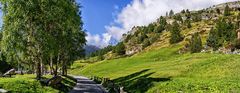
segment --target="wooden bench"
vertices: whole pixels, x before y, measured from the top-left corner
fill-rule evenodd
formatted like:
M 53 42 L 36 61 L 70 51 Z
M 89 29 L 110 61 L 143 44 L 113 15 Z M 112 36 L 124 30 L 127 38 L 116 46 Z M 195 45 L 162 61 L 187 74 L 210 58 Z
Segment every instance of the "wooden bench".
M 8 71 L 4 74 L 3 73 L 3 77 L 11 77 L 12 75 L 16 75 L 15 71 L 17 71 L 15 69 L 11 69 Z

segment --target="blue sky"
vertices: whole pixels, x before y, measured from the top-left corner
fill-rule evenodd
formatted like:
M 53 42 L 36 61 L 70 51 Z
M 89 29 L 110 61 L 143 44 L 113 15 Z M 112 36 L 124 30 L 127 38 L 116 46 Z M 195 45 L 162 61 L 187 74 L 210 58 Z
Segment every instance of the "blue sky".
M 117 12 L 127 5 L 129 2 L 130 4 L 130 0 L 79 0 L 77 1 L 81 3 L 82 7 L 83 6 L 81 10 L 82 10 L 82 15 L 84 23 L 84 28 L 89 32 L 92 34 L 100 34 L 106 32 L 105 26 L 109 25 L 114 19 L 114 17 L 116 17 Z

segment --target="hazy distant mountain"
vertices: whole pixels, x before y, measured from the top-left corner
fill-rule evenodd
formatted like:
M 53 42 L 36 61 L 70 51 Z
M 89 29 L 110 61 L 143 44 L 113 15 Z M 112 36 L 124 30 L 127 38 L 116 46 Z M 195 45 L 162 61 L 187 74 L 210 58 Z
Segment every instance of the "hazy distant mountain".
M 99 47 L 92 45 L 86 45 L 85 48 L 85 54 L 88 55 L 91 53 L 96 51 L 100 49 Z

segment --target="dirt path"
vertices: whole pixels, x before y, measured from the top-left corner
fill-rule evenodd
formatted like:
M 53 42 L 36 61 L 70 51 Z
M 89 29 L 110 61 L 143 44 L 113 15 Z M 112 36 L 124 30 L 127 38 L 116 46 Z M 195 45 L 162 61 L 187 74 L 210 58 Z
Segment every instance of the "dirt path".
M 70 93 L 107 93 L 106 90 L 101 86 L 103 85 L 98 84 L 97 85 L 94 81 L 82 76 L 75 76 L 73 77 L 77 79 L 77 85 L 73 88 L 74 89 L 69 92 Z

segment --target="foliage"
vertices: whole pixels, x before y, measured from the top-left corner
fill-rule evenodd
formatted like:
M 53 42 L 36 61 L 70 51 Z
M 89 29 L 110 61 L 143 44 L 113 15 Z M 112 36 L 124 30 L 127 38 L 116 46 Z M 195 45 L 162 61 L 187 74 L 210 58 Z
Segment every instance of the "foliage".
M 119 55 L 124 55 L 126 51 L 125 48 L 125 46 L 123 42 L 121 42 L 117 44 L 114 50 L 116 54 L 117 53 Z
M 143 44 L 143 48 L 145 48 L 150 45 L 151 45 L 150 41 L 146 39 L 147 40 L 144 40 Z
M 149 24 L 147 28 L 148 30 L 146 31 L 150 32 L 153 32 L 154 30 L 154 26 L 155 28 L 154 24 L 150 23 L 152 24 Z
M 228 16 L 232 14 L 230 13 L 231 11 L 229 6 L 227 5 L 226 4 L 224 11 L 224 16 Z
M 198 13 L 193 13 L 191 17 L 193 18 L 191 19 L 195 22 L 198 22 L 202 20 L 202 18 L 200 14 Z
M 196 34 L 193 34 L 189 43 L 190 45 L 190 49 L 191 53 L 196 53 L 201 52 L 202 48 L 203 48 L 202 43 L 201 37 L 200 37 L 199 33 L 194 33 Z
M 240 40 L 239 39 L 235 39 L 233 44 L 235 48 L 240 49 Z
M 175 21 L 172 26 L 171 31 L 170 29 L 171 34 L 170 41 L 171 44 L 177 43 L 183 40 L 183 38 L 181 34 L 179 24 Z
M 173 10 L 170 10 L 169 15 L 171 18 L 174 14 Z
M 44 84 L 42 84 L 38 81 L 34 79 L 34 75 L 30 75 L 30 74 L 28 75 L 17 75 L 14 77 L 10 78 L 4 77 L 6 78 L 0 78 L 0 88 L 6 89 L 7 90 L 11 93 L 56 93 L 60 92 L 60 93 L 64 92 L 64 93 L 69 91 L 76 85 L 76 81 L 73 77 L 67 76 L 62 76 L 63 79 L 61 83 L 61 88 L 59 85 L 58 87 L 54 86 L 41 86 Z M 52 77 L 50 76 L 45 76 L 46 79 Z
M 212 28 L 210 31 L 209 35 L 207 39 L 207 45 L 211 47 L 215 50 L 216 50 L 222 45 L 218 42 L 220 41 L 218 35 L 216 34 L 218 34 L 216 30 Z
M 159 20 L 159 25 L 155 27 L 154 32 L 156 33 L 160 33 L 166 29 L 167 22 L 166 21 L 166 17 L 165 19 L 162 15 Z
M 221 39 L 222 38 L 228 42 L 234 40 L 236 38 L 236 34 L 234 26 L 235 25 L 231 22 L 230 21 L 228 22 L 224 19 L 220 19 L 216 24 L 216 29 L 218 33 L 218 35 Z
M 183 9 L 181 12 L 181 13 L 185 14 L 187 12 Z
M 179 14 L 178 14 L 174 16 L 174 19 L 181 22 L 182 24 L 183 22 L 183 20 L 181 15 Z
M 186 28 L 191 28 L 192 27 L 191 22 L 188 18 L 185 22 L 185 25 L 188 27 Z
M 219 8 L 216 8 L 216 10 L 217 14 L 221 14 L 221 12 Z
M 71 65 L 73 61 L 77 59 L 83 55 L 83 47 L 86 41 L 85 38 L 85 34 L 82 30 L 82 26 L 83 24 L 81 20 L 79 7 L 75 1 L 76 0 L 58 0 L 58 1 L 40 0 L 42 1 L 36 0 L 21 1 L 17 0 L 1 0 L 3 7 L 4 18 L 3 25 L 3 39 L 1 43 L 3 52 L 6 56 L 8 62 L 18 62 L 22 64 L 26 64 L 32 66 L 32 70 L 36 69 L 37 77 L 39 80 L 42 75 L 41 68 L 41 64 L 47 65 L 51 63 L 51 64 L 55 64 L 55 68 L 54 73 L 56 76 L 58 67 L 62 67 L 62 74 L 66 74 L 67 67 Z M 49 68 L 53 69 L 53 65 Z
M 225 19 L 221 19 L 219 20 L 218 20 L 215 26 L 215 29 L 211 29 L 211 30 L 208 37 L 207 41 L 207 45 L 211 47 L 215 50 L 222 46 L 224 42 L 229 43 L 233 43 L 233 42 L 237 36 L 235 31 L 235 27 L 233 23 L 229 22 L 228 23 Z
M 41 86 L 40 82 L 33 79 L 34 77 L 31 75 L 20 75 L 22 76 L 17 76 L 14 78 L 0 78 L 0 87 L 7 90 L 12 93 L 55 93 L 59 91 L 55 89 L 49 87 Z

